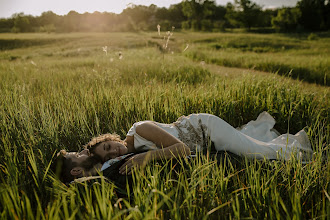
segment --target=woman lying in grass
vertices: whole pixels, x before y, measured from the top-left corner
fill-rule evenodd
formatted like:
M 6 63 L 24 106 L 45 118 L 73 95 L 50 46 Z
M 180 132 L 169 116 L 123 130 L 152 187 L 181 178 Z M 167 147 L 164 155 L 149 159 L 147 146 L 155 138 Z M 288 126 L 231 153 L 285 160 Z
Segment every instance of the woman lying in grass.
M 238 131 L 226 122 L 218 117 L 210 114 L 203 113 L 180 117 L 177 121 L 171 124 L 166 124 L 150 121 L 143 121 L 135 123 L 130 129 L 127 134 L 126 139 L 122 140 L 118 135 L 111 134 L 107 134 L 94 138 L 85 146 L 85 150 L 79 153 L 73 152 L 69 153 L 62 151 L 60 157 L 71 161 L 70 164 L 62 161 L 60 164 L 67 164 L 66 169 L 66 176 L 73 178 L 89 175 L 94 175 L 99 168 L 107 161 L 114 158 L 131 153 L 146 151 L 138 154 L 132 155 L 123 163 L 119 169 L 119 174 L 131 174 L 133 167 L 143 167 L 151 161 L 165 159 L 185 157 L 191 154 L 191 152 L 201 151 L 206 148 L 212 143 L 217 151 L 227 151 L 243 157 L 259 159 L 281 159 L 288 160 L 293 154 L 303 162 L 307 162 L 311 157 L 313 152 L 311 148 L 309 140 L 306 133 L 302 130 L 295 135 L 286 134 L 281 136 L 273 128 L 275 121 L 267 112 L 263 112 L 258 117 L 256 121 L 251 121 Z

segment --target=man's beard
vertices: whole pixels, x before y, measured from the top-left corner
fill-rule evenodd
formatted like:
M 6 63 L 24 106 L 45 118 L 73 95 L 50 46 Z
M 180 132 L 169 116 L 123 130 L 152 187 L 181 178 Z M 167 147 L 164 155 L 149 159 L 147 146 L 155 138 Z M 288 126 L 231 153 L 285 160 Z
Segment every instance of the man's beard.
M 100 163 L 102 163 L 102 159 L 101 157 L 97 155 L 92 155 L 94 156 L 91 156 L 86 160 L 81 163 L 81 166 L 87 170 L 90 170 L 94 168 L 94 166 Z

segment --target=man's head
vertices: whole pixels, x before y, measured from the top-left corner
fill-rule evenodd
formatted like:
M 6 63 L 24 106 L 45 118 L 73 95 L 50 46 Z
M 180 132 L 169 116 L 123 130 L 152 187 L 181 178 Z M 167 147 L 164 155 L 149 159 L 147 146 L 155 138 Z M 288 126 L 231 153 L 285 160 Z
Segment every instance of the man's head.
M 96 155 L 92 156 L 91 157 L 88 149 L 84 149 L 83 151 L 79 152 L 69 152 L 62 150 L 58 153 L 52 165 L 52 169 L 55 174 L 62 182 L 66 183 L 70 182 L 76 178 L 86 176 L 97 175 L 97 170 L 101 168 L 102 165 L 101 162 L 103 160 Z

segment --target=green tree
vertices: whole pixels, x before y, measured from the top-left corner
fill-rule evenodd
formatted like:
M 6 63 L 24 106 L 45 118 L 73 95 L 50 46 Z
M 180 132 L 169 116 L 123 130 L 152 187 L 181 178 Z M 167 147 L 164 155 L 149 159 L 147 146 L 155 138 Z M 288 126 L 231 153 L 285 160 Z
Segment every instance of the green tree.
M 169 10 L 167 8 L 163 7 L 161 8 L 157 8 L 155 16 L 157 20 L 167 20 L 171 19 L 169 17 Z
M 225 17 L 226 19 L 229 23 L 228 27 L 229 26 L 231 28 L 236 28 L 241 26 L 241 24 L 238 18 L 238 12 L 236 10 L 234 5 L 230 2 L 228 2 L 226 6 L 226 13 Z
M 226 10 L 227 9 L 223 6 L 217 5 L 214 4 L 209 6 L 209 10 L 213 11 L 206 17 L 209 19 L 214 21 L 218 21 L 225 20 Z
M 267 10 L 262 10 L 260 15 L 259 18 L 258 26 L 263 27 L 272 27 L 272 19 L 277 16 L 278 12 L 279 9 L 265 9 Z
M 32 31 L 32 27 L 31 27 L 29 18 L 23 13 L 16 13 L 18 14 L 14 14 L 12 17 L 14 20 L 14 25 L 12 29 L 12 31 L 17 33 L 18 32 L 28 32 Z
M 297 28 L 299 24 L 298 22 L 301 16 L 301 13 L 299 9 L 297 8 L 283 8 L 279 10 L 277 16 L 272 18 L 272 24 L 275 29 L 279 31 L 295 31 Z
M 173 25 L 171 21 L 169 20 L 171 19 L 170 14 L 168 9 L 164 7 L 160 8 L 158 8 L 155 15 L 157 23 L 158 24 L 162 27 L 161 28 L 163 31 L 170 30 Z M 154 27 L 154 30 L 156 30 L 156 27 Z
M 135 30 L 147 30 L 151 28 L 155 28 L 157 24 L 155 17 L 156 12 L 157 10 L 157 6 L 153 4 L 149 6 L 138 5 L 130 4 L 130 6 L 123 10 L 124 11 L 120 14 L 125 17 L 125 16 L 131 18 L 129 19 L 133 24 L 134 31 Z
M 184 15 L 183 10 L 183 2 L 176 4 L 170 6 L 168 10 L 169 14 L 168 13 L 169 19 L 169 20 L 171 23 L 171 25 L 176 27 L 177 28 L 182 28 L 181 26 L 182 22 L 187 20 L 187 17 Z
M 329 29 L 330 27 L 330 5 L 329 0 L 301 0 L 297 3 L 297 7 L 301 10 L 301 16 L 299 20 L 301 24 L 305 29 L 310 30 L 322 30 Z
M 189 30 L 191 27 L 190 21 L 182 21 L 181 24 L 181 28 L 185 30 Z
M 43 12 L 40 17 L 37 18 L 38 22 L 40 28 L 38 29 L 42 32 L 52 32 L 56 31 L 56 26 L 58 25 L 59 21 L 59 16 L 54 13 L 51 11 L 46 11 L 48 12 Z
M 13 31 L 12 30 L 12 29 L 14 25 L 14 19 L 12 18 L 8 18 L 10 19 L 0 19 L 0 33 L 7 32 Z
M 58 24 L 56 28 L 58 32 L 77 32 L 82 30 L 82 28 L 81 28 L 83 25 L 82 15 L 75 11 L 70 11 L 68 14 L 63 16 L 58 19 Z
M 254 26 L 258 26 L 259 18 L 259 17 L 261 13 L 261 7 L 255 3 L 249 0 L 235 0 L 233 4 L 229 3 L 227 5 L 227 10 L 226 17 L 233 26 L 236 27 L 238 26 L 247 28 L 249 29 Z
M 211 16 L 214 14 L 214 10 L 212 10 L 215 4 L 213 0 L 186 0 L 184 1 L 183 2 L 182 9 L 183 13 L 191 23 L 191 28 L 195 30 L 202 30 L 202 20 L 210 20 L 207 18 Z M 210 23 L 207 21 L 203 23 L 203 24 Z

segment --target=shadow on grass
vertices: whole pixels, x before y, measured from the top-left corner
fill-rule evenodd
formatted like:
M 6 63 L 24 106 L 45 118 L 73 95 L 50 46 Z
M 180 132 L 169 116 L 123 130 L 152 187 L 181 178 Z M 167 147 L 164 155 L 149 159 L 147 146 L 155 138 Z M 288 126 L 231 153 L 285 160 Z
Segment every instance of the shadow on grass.
M 34 46 L 38 46 L 50 44 L 61 41 L 62 40 L 56 39 L 43 39 L 33 40 L 23 39 L 25 40 L 17 39 L 0 39 L 0 51 L 17 49 L 18 48 L 24 48 Z
M 262 71 L 268 72 L 275 73 L 289 77 L 295 79 L 299 79 L 311 83 L 315 83 L 321 85 L 330 86 L 329 74 L 328 74 L 325 66 L 324 69 L 311 69 L 303 67 L 288 65 L 280 63 L 270 61 L 270 62 L 259 63 L 253 64 L 245 64 L 240 61 L 233 60 L 229 58 L 208 58 L 204 53 L 200 52 L 195 52 L 185 55 L 195 61 L 205 61 L 205 62 L 222 66 L 229 67 L 247 68 Z

